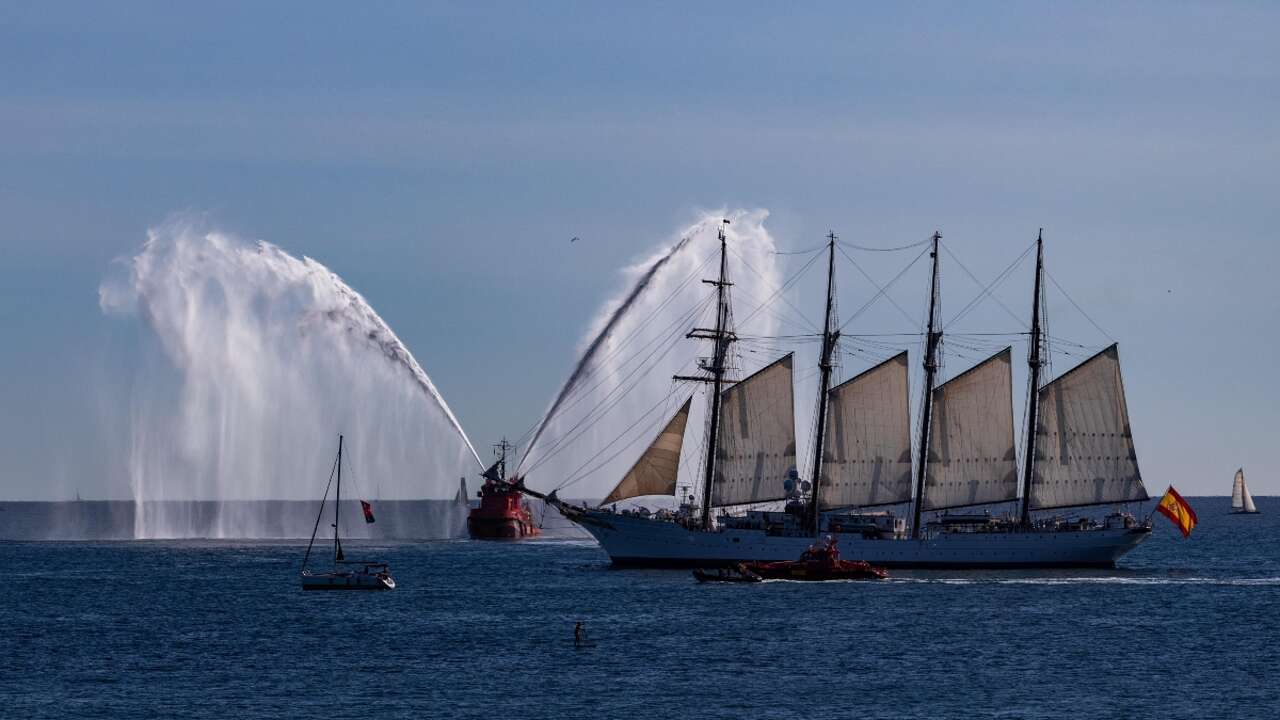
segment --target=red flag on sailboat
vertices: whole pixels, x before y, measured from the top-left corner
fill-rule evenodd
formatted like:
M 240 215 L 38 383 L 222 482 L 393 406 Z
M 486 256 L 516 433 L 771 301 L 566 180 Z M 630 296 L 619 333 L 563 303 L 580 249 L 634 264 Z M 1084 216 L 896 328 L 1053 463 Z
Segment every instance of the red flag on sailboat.
M 371 504 L 361 499 L 360 503 L 366 523 L 374 523 L 375 519 L 373 513 Z

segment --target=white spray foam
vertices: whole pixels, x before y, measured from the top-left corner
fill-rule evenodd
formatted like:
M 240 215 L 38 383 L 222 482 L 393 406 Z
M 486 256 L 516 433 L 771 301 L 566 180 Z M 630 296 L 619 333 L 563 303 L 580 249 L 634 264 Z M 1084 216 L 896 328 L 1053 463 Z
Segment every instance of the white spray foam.
M 180 512 L 165 518 L 165 501 L 299 499 L 319 498 L 329 473 L 339 432 L 348 436 L 344 497 L 451 498 L 461 476 L 472 472 L 480 461 L 456 418 L 422 367 L 366 301 L 328 268 L 309 258 L 299 259 L 266 242 L 253 243 L 201 228 L 198 219 L 178 218 L 152 230 L 139 253 L 120 264 L 121 273 L 101 283 L 99 304 L 105 313 L 136 316 L 155 342 L 135 377 L 130 418 L 129 476 L 138 511 L 134 529 L 138 537 L 178 537 L 193 533 L 230 537 L 260 536 L 256 520 L 221 516 L 212 529 L 187 527 Z
M 550 490 L 568 479 L 579 478 L 561 492 L 566 497 L 597 499 L 608 493 L 688 395 L 695 393 L 681 464 L 679 484 L 693 486 L 699 476 L 707 386 L 685 387 L 662 402 L 673 390 L 672 375 L 700 375 L 695 358 L 710 354 L 710 343 L 682 338 L 691 327 L 714 322 L 714 307 L 708 300 L 713 288 L 700 280 L 714 279 L 718 271 L 718 230 L 727 218 L 728 267 L 733 288 L 736 331 L 741 335 L 775 335 L 777 317 L 769 312 L 752 312 L 782 284 L 774 240 L 764 226 L 769 213 L 764 210 L 710 211 L 660 245 L 656 251 L 622 271 L 624 289 L 602 307 L 580 344 L 579 355 L 593 351 L 555 414 L 546 419 L 539 442 L 531 447 L 524 465 L 530 486 Z M 743 345 L 731 349 L 741 377 L 776 359 L 772 355 L 744 354 Z M 656 263 L 670 256 L 637 296 L 632 291 Z M 682 238 L 689 238 L 686 246 L 672 253 Z M 704 311 L 696 315 L 687 315 L 698 306 Z

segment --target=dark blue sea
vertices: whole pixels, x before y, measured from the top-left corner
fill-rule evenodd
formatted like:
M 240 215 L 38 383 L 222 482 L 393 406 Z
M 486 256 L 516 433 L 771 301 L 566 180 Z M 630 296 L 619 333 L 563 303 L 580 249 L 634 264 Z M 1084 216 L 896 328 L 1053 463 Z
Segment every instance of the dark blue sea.
M 1156 534 L 1112 571 L 896 572 L 884 583 L 697 585 L 686 571 L 613 570 L 591 541 L 552 539 L 521 543 L 352 541 L 347 554 L 389 559 L 400 586 L 391 593 L 303 593 L 296 578 L 305 543 L 208 541 L 0 542 L 5 581 L 0 584 L 0 717 L 9 718 L 1099 718 L 1277 718 L 1280 707 L 1280 500 L 1261 498 L 1261 516 L 1230 516 L 1227 498 L 1193 498 L 1201 526 L 1185 541 L 1158 515 Z M 575 649 L 571 629 L 583 619 L 594 647 Z

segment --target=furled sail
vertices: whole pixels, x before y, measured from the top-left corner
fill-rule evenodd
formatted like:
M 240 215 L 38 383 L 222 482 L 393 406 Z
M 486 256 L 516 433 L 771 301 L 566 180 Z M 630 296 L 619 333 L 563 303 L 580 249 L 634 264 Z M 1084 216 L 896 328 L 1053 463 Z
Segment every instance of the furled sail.
M 671 419 L 629 471 L 603 501 L 601 505 L 635 497 L 675 494 L 678 469 L 686 425 L 692 398 L 691 396 Z
M 829 400 L 820 497 L 822 508 L 881 505 L 910 501 L 912 489 L 912 464 L 910 430 L 908 375 L 908 354 L 902 353 L 862 373 L 831 390 Z
M 923 509 L 934 510 L 1016 500 L 1018 489 L 1012 403 L 1011 348 L 1006 349 L 935 389 L 933 393 L 933 409 Z
M 787 495 L 784 483 L 796 462 L 793 383 L 793 356 L 789 354 L 723 392 L 717 443 L 716 467 L 712 506 L 729 506 L 784 499 Z
M 1035 440 L 1035 459 L 1030 508 L 1041 509 L 1147 500 L 1148 496 L 1141 479 L 1132 438 L 1116 345 L 1112 345 L 1043 387 L 1039 394 L 1039 419 Z

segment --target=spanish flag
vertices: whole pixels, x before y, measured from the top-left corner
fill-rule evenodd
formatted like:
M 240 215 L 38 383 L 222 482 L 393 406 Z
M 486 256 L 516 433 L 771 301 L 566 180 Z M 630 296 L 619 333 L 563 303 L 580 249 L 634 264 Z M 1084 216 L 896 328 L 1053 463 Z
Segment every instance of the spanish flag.
M 1189 503 L 1170 485 L 1157 506 L 1157 510 L 1171 520 L 1180 530 L 1184 537 L 1188 537 L 1198 521 L 1196 514 Z

